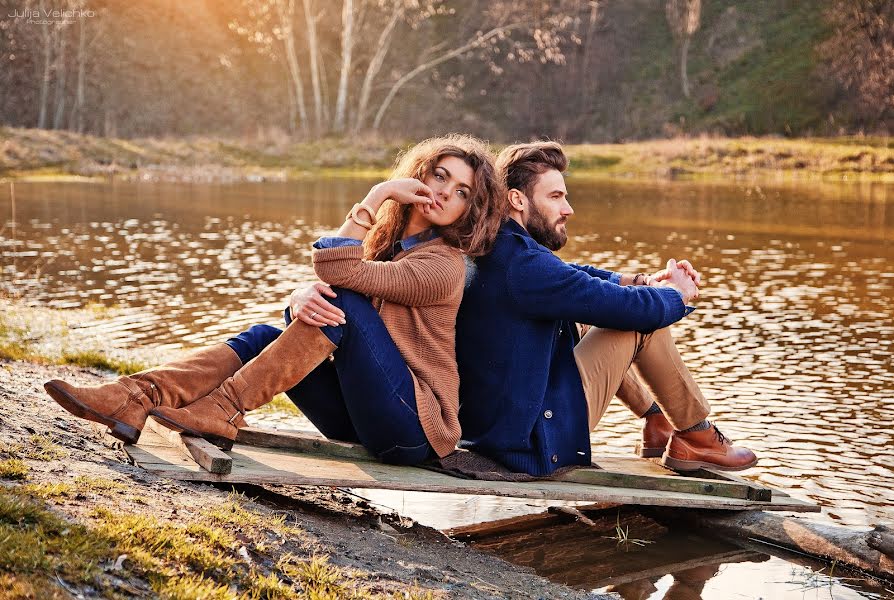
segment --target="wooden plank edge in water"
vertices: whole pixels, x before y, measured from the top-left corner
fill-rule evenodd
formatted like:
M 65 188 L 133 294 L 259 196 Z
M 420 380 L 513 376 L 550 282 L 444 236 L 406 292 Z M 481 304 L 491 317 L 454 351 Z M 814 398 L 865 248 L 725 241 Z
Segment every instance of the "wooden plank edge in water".
M 167 428 L 151 417 L 146 420 L 146 428 L 158 435 L 187 457 L 191 458 L 204 469 L 211 473 L 218 474 L 230 474 L 232 469 L 232 458 L 208 441 L 203 439 L 185 435 Z
M 755 498 L 750 487 L 739 482 L 729 482 L 716 479 L 704 479 L 671 475 L 663 476 L 634 474 L 583 468 L 564 473 L 551 480 L 585 484 L 646 490 L 665 491 L 672 491 L 691 494 L 706 495 L 747 500 L 758 500 L 767 501 L 771 498 Z
M 322 454 L 335 457 L 366 460 L 374 460 L 373 456 L 360 444 L 330 440 L 322 437 L 297 431 L 275 430 L 251 427 L 245 427 L 238 430 L 236 441 L 237 443 L 261 447 L 289 449 L 307 453 Z
M 145 450 L 139 457 L 136 452 L 131 455 L 137 464 L 152 473 L 177 480 L 202 481 L 228 483 L 245 483 L 365 488 L 527 498 L 654 506 L 665 506 L 725 510 L 783 510 L 797 512 L 812 512 L 820 510 L 817 506 L 794 499 L 767 503 L 736 499 L 688 494 L 678 492 L 633 490 L 559 482 L 537 482 L 515 483 L 456 479 L 444 474 L 442 483 L 426 483 L 421 485 L 409 475 L 407 480 L 379 481 L 374 479 L 309 477 L 281 470 L 273 473 L 242 470 L 226 475 L 215 474 L 200 470 L 192 470 L 155 458 L 150 458 Z

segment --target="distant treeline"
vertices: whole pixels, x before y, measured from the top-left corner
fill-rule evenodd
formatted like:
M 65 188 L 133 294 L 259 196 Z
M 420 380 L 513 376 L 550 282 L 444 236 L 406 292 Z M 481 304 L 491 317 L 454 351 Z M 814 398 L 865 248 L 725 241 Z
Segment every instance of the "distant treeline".
M 283 132 L 302 139 L 370 134 L 400 139 L 459 129 L 499 141 L 547 136 L 571 142 L 609 141 L 691 133 L 817 135 L 857 132 L 888 133 L 894 128 L 894 0 L 340 0 L 142 0 L 128 3 L 109 0 L 0 0 L 0 124 L 124 137 L 204 134 L 252 136 Z

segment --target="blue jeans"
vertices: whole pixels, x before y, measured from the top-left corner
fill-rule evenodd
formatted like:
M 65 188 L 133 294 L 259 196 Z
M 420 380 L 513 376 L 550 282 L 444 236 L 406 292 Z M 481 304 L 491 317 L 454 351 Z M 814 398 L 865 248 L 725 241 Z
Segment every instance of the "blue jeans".
M 347 289 L 333 288 L 338 297 L 327 299 L 345 313 L 347 324 L 339 326 L 327 326 L 320 329 L 337 347 L 333 354 L 334 360 L 326 360 L 294 387 L 285 393 L 318 429 L 328 438 L 360 443 L 381 461 L 394 464 L 419 464 L 434 455 L 418 417 L 413 380 L 406 363 L 378 314 L 367 297 Z M 255 325 L 227 342 L 237 353 L 244 364 L 256 356 L 280 335 L 281 329 L 267 325 Z M 287 307 L 284 313 L 287 325 L 291 320 Z

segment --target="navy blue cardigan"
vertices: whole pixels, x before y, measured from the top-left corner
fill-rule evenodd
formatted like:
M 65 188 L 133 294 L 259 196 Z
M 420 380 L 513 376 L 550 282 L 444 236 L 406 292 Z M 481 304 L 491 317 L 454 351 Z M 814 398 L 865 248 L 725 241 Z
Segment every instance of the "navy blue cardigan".
M 489 456 L 516 471 L 542 476 L 566 465 L 589 465 L 591 461 L 586 401 L 572 350 L 578 339 L 575 322 L 606 328 L 647 332 L 668 326 L 684 317 L 685 309 L 680 292 L 670 288 L 624 287 L 611 282 L 613 272 L 566 263 L 532 239 L 524 228 L 511 219 L 502 225 L 491 254 L 478 258 L 457 317 L 457 355 L 460 377 L 460 419 L 463 435 L 461 446 Z

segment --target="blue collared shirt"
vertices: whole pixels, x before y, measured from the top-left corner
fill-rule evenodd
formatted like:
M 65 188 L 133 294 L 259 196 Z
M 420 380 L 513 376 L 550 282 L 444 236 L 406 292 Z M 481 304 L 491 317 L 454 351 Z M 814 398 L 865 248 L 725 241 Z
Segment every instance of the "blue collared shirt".
M 395 243 L 392 251 L 392 257 L 403 251 L 407 251 L 420 244 L 439 237 L 439 235 L 434 228 L 428 228 L 419 233 L 400 240 Z M 313 245 L 314 248 L 319 249 L 362 245 L 361 240 L 352 238 L 333 236 L 328 236 L 319 238 Z

